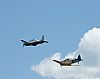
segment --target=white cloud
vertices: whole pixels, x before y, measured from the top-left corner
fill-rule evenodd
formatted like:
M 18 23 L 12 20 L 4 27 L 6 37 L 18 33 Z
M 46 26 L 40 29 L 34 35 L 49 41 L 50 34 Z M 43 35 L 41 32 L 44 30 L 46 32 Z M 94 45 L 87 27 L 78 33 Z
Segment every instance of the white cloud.
M 86 33 L 84 35 L 79 44 L 78 49 L 74 52 L 70 53 L 63 58 L 61 59 L 61 53 L 55 53 L 50 59 L 49 57 L 45 58 L 37 65 L 33 65 L 32 67 L 32 71 L 36 72 L 42 76 L 47 77 L 48 77 L 56 79 L 100 79 L 100 28 L 92 28 L 94 29 L 90 30 Z M 73 57 L 79 54 L 80 54 L 81 54 L 81 55 L 83 59 L 83 60 L 80 64 L 80 66 L 68 66 L 61 68 L 60 65 L 52 61 L 52 59 L 54 59 L 61 60 L 66 58 Z

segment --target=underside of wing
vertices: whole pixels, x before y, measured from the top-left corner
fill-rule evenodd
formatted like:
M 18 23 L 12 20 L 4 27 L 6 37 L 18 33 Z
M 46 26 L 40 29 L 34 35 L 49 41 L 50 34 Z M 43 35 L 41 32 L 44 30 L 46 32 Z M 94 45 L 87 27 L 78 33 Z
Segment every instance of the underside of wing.
M 70 65 L 73 66 L 81 66 L 79 65 Z

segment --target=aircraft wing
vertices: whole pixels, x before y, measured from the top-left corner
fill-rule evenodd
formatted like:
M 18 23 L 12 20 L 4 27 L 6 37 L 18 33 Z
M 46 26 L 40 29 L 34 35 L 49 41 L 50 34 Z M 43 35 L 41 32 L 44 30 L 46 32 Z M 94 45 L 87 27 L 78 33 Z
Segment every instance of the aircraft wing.
M 28 42 L 32 41 L 35 41 L 35 39 L 33 39 Z
M 38 41 L 34 39 L 27 42 L 32 43 Z
M 27 43 L 26 41 L 22 40 L 20 41 Z

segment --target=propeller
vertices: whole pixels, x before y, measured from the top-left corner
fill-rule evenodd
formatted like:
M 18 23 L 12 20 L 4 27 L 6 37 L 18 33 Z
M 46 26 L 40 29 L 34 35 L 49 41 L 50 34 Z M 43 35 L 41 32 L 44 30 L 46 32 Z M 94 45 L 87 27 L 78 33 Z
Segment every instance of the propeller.
M 24 48 L 24 44 L 23 42 L 23 46 Z

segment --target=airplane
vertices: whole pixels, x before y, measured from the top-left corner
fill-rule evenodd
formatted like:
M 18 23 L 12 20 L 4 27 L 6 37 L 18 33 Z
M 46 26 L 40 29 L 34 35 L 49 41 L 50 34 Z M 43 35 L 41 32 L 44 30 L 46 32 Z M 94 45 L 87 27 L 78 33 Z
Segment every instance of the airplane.
M 43 35 L 41 40 L 38 40 L 34 39 L 27 42 L 28 41 L 22 40 L 21 40 L 23 43 L 23 47 L 26 46 L 35 46 L 39 44 L 46 43 L 47 43 L 49 42 L 44 40 L 44 35 Z
M 73 66 L 75 65 L 71 65 L 78 62 L 79 65 L 80 60 L 81 61 L 83 61 L 83 58 L 82 60 L 80 55 L 79 53 L 78 57 L 73 59 L 69 58 L 61 61 L 55 60 L 52 61 L 56 61 L 54 62 L 58 63 L 62 66 Z M 78 65 L 77 65 L 77 66 L 78 66 Z

